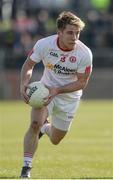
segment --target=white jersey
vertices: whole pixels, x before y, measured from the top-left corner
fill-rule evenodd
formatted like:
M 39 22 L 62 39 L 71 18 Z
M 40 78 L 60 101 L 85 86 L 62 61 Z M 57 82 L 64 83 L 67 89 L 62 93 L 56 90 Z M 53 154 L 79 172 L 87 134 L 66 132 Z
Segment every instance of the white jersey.
M 70 51 L 64 51 L 60 49 L 57 42 L 58 36 L 59 35 L 53 35 L 42 39 L 38 41 L 37 42 L 34 47 L 33 50 L 32 54 L 30 56 L 31 60 L 32 60 L 37 63 L 41 61 L 43 62 L 45 68 L 44 71 L 43 75 L 41 79 L 41 82 L 48 86 L 53 87 L 59 87 L 68 84 L 72 82 L 77 81 L 77 77 L 76 73 L 84 73 L 92 70 L 92 54 L 90 49 L 84 44 L 79 40 L 77 40 L 75 49 L 74 49 Z M 70 93 L 63 93 L 58 95 L 62 97 L 63 98 L 69 99 L 71 100 L 75 98 L 80 98 L 82 94 L 82 90 L 78 90 Z

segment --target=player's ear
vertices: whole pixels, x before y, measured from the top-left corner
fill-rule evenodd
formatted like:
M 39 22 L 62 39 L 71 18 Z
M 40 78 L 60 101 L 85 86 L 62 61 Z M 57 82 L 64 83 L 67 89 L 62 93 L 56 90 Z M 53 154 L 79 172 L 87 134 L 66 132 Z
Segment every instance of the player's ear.
M 57 34 L 60 35 L 60 30 L 57 29 Z

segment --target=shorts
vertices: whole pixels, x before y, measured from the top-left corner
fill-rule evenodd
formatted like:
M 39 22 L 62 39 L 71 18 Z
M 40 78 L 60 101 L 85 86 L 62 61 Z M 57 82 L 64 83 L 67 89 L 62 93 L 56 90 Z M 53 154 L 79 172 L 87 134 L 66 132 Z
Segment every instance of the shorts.
M 68 99 L 61 98 L 61 95 L 60 97 L 56 96 L 47 107 L 48 108 L 48 112 L 49 116 L 51 116 L 52 125 L 56 128 L 64 131 L 69 131 L 70 127 L 72 123 L 72 121 L 76 113 L 80 100 L 81 99 L 66 100 Z

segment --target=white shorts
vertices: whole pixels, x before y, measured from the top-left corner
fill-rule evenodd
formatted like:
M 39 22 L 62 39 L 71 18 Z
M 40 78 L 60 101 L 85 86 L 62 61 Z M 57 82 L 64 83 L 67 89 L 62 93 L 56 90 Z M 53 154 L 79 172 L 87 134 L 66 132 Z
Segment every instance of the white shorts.
M 47 107 L 48 109 L 48 113 L 50 117 L 51 115 L 52 125 L 56 128 L 64 131 L 68 131 L 69 130 L 72 123 L 72 121 L 76 113 L 80 100 L 81 99 L 77 99 L 69 100 L 56 96 Z

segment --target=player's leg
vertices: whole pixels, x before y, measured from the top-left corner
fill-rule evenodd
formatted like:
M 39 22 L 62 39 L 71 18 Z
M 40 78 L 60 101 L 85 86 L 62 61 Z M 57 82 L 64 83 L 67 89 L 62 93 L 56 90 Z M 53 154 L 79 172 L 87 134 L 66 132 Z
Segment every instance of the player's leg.
M 68 131 L 65 130 L 65 131 L 54 127 L 52 124 L 50 127 L 46 129 L 46 133 L 49 137 L 52 143 L 52 144 L 56 145 L 60 143 L 60 141 L 64 138 Z
M 51 125 L 50 123 L 49 123 L 45 125 L 45 130 L 44 134 L 45 132 L 49 137 L 52 143 L 55 145 L 59 144 L 60 142 L 65 136 L 69 130 L 71 125 L 71 120 L 70 122 L 62 121 L 62 119 L 58 119 L 55 117 L 53 117 Z
M 52 143 L 54 144 L 58 144 L 64 137 L 69 130 L 72 123 L 72 121 L 74 117 L 74 115 L 75 115 L 78 108 L 79 103 L 79 99 L 75 101 L 69 102 L 68 103 L 58 99 L 57 97 L 56 99 L 57 105 L 59 100 L 60 102 L 59 104 L 62 106 L 58 106 L 55 111 L 55 112 L 52 113 L 52 123 L 47 123 L 42 126 L 41 131 L 42 133 L 46 133 L 49 137 Z M 48 108 L 49 110 L 49 107 Z
M 28 176 L 29 174 L 28 170 L 29 171 L 31 169 L 32 159 L 37 148 L 38 142 L 38 136 L 40 129 L 48 115 L 48 112 L 46 107 L 44 107 L 40 109 L 32 108 L 31 115 L 31 121 L 30 126 L 28 130 L 25 135 L 24 140 L 24 172 L 21 173 L 21 177 L 25 177 L 27 175 L 25 174 L 26 172 Z M 28 167 L 30 168 L 25 168 Z
M 62 119 L 65 118 L 66 118 L 67 114 L 68 113 L 60 112 L 58 113 L 55 114 L 57 115 L 52 116 L 52 122 L 50 123 L 46 123 L 42 126 L 41 131 L 42 133 L 46 133 L 50 139 L 53 144 L 56 145 L 60 143 L 60 142 L 65 136 L 69 130 L 72 122 L 72 115 L 70 121 L 66 121 Z
M 39 133 L 40 129 L 44 122 L 47 117 L 47 109 L 48 108 L 44 107 L 40 109 L 32 108 L 31 117 L 31 123 L 29 128 L 25 136 L 24 141 L 24 152 L 28 152 L 32 153 L 32 157 L 33 156 L 36 150 L 38 142 L 38 138 L 37 134 Z

